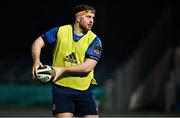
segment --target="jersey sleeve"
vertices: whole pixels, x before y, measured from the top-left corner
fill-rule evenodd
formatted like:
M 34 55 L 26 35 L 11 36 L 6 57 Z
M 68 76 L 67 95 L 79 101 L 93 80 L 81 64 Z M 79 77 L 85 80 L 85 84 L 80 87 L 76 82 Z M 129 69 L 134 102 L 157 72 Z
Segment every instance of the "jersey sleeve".
M 45 45 L 52 45 L 50 46 L 54 45 L 55 42 L 57 38 L 58 27 L 54 27 L 56 28 L 53 28 L 42 34 L 41 36 L 43 39 L 45 43 Z
M 101 38 L 96 37 L 93 41 L 88 48 L 86 52 L 85 58 L 88 58 L 93 59 L 97 61 L 99 61 L 100 57 L 101 57 L 102 49 L 102 43 L 100 39 Z

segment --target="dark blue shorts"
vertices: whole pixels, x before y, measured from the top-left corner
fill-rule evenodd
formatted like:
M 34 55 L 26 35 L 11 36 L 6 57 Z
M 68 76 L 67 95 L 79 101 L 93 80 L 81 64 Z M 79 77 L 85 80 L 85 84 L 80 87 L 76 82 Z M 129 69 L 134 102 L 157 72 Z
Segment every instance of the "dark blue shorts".
M 62 89 L 57 92 L 53 92 L 53 115 L 58 114 L 56 113 L 70 112 L 74 114 L 76 116 L 93 115 L 97 115 L 97 108 L 95 98 L 92 92 L 88 91 L 81 91 L 79 92 L 75 90 L 77 92 L 72 92 L 74 91 L 70 89 L 68 92 L 67 88 L 64 92 L 63 88 L 59 88 Z

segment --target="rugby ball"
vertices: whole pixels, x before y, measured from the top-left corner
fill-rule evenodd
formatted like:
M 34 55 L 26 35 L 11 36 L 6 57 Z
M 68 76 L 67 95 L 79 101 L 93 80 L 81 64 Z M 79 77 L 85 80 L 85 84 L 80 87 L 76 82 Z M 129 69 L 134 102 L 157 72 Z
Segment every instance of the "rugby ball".
M 43 67 L 38 68 L 36 75 L 36 80 L 38 80 L 43 83 L 47 83 L 53 80 L 56 74 L 55 71 L 51 66 L 47 65 L 43 65 Z

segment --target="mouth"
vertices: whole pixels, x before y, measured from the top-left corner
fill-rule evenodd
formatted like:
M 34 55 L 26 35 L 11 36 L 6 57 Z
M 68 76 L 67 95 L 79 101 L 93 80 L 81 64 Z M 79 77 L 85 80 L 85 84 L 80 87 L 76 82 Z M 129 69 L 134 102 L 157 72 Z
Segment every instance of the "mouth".
M 92 26 L 92 24 L 88 24 L 88 27 L 91 28 Z

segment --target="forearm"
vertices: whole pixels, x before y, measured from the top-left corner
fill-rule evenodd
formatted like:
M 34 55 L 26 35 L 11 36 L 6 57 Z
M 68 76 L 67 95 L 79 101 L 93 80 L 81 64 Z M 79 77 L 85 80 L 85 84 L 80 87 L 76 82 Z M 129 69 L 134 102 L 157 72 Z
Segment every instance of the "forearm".
M 91 72 L 95 67 L 97 63 L 97 61 L 92 59 L 86 59 L 84 63 L 73 66 L 67 67 L 54 67 L 54 68 L 56 72 L 56 78 L 54 80 L 55 82 L 57 78 L 62 75 L 66 73 L 77 74 L 82 73 L 80 74 L 84 73 L 85 74 Z
M 32 46 L 32 55 L 33 63 L 41 61 L 40 60 L 40 56 L 41 50 L 38 48 L 34 46 Z
M 84 63 L 76 65 L 77 66 L 65 67 L 65 71 L 64 69 L 65 73 L 88 73 L 92 71 L 95 67 L 97 63 L 97 61 L 90 59 L 86 59 L 86 61 Z

